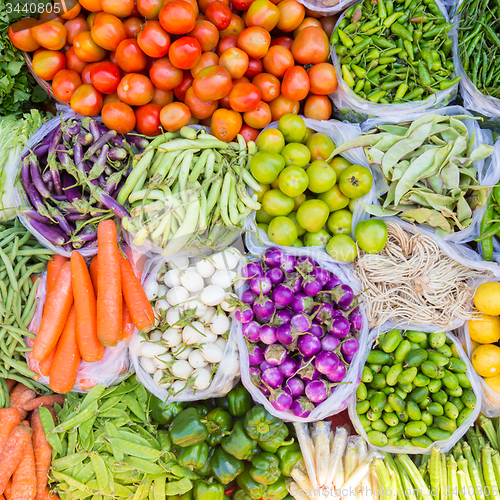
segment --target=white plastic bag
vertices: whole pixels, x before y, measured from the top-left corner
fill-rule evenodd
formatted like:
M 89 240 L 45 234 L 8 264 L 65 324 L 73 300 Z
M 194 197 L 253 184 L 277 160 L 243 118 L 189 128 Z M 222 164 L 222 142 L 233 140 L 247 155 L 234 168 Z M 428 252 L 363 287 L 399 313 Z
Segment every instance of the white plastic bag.
M 343 79 L 339 61 L 334 45 L 331 52 L 332 61 L 335 67 L 338 83 L 338 87 L 337 91 L 330 95 L 337 110 L 336 116 L 340 119 L 352 122 L 361 122 L 371 117 L 377 117 L 390 120 L 395 117 L 399 121 L 407 121 L 406 115 L 410 113 L 427 112 L 447 105 L 455 98 L 458 88 L 458 83 L 448 89 L 440 91 L 424 100 L 398 104 L 387 104 L 373 103 L 356 95 Z M 447 22 L 449 22 L 449 16 L 446 7 L 440 0 L 435 1 L 441 11 Z M 456 42 L 457 35 L 456 32 L 449 32 L 450 37 Z M 343 14 L 338 20 L 336 26 L 340 23 L 343 18 Z
M 252 383 L 249 372 L 249 362 L 247 346 L 242 331 L 242 324 L 237 322 L 237 335 L 240 357 L 241 379 L 244 386 L 250 393 L 255 402 L 263 405 L 269 413 L 285 421 L 300 422 L 312 422 L 323 420 L 327 417 L 341 412 L 346 409 L 352 396 L 356 391 L 361 379 L 361 373 L 363 365 L 363 350 L 368 338 L 368 323 L 364 311 L 364 303 L 361 295 L 359 299 L 360 311 L 363 315 L 363 324 L 358 336 L 358 340 L 360 347 L 349 366 L 346 377 L 341 385 L 337 386 L 329 397 L 312 411 L 307 418 L 295 417 L 291 411 L 284 412 L 275 409 L 258 387 Z M 361 291 L 359 282 L 347 267 L 326 262 L 316 258 L 319 265 L 331 272 L 341 280 L 343 284 L 350 285 L 355 295 L 359 295 Z M 238 290 L 238 294 L 241 298 L 242 293 L 249 288 L 247 281 Z
M 281 248 L 287 253 L 297 255 L 309 255 L 324 262 L 345 264 L 332 258 L 326 253 L 325 246 L 305 247 L 298 248 L 281 246 L 270 242 L 265 231 L 257 227 L 254 213 L 247 220 L 245 224 L 246 233 L 245 242 L 250 254 L 261 255 L 267 246 L 277 246 Z M 321 121 L 304 118 L 307 127 L 317 132 L 327 134 L 337 146 L 361 136 L 360 125 L 340 122 L 336 120 Z M 371 169 L 368 164 L 362 148 L 355 148 L 340 154 L 353 164 L 358 164 L 370 169 L 374 177 L 374 186 L 383 182 L 382 174 Z M 360 204 L 356 204 L 353 215 L 352 236 L 357 223 L 368 219 L 369 215 Z M 377 202 L 378 191 L 373 189 L 359 200 L 372 205 Z M 278 127 L 278 122 L 273 122 L 265 129 Z
M 433 110 L 429 112 L 420 112 L 403 115 L 395 114 L 391 117 L 385 117 L 381 119 L 370 119 L 361 125 L 361 132 L 365 133 L 377 126 L 384 124 L 396 124 L 415 120 L 429 114 L 435 114 L 451 116 L 468 115 L 472 118 L 462 120 L 469 133 L 469 138 L 474 137 L 473 146 L 476 147 L 480 144 L 486 144 L 491 145 L 491 134 L 481 129 L 477 120 L 473 118 L 471 113 L 460 106 L 450 106 L 444 108 Z M 479 184 L 485 186 L 493 186 L 500 180 L 500 142 L 492 155 L 484 160 L 477 161 L 473 164 L 478 173 Z M 462 244 L 470 241 L 479 236 L 480 223 L 487 207 L 484 206 L 474 211 L 471 224 L 464 229 L 439 238 L 445 241 Z M 379 169 L 372 167 L 372 171 L 378 171 L 379 175 L 374 180 L 373 192 L 374 204 L 380 205 L 378 198 L 388 190 L 387 183 Z M 421 224 L 417 224 L 418 229 L 427 234 L 434 234 L 434 228 Z M 385 217 L 384 220 L 396 220 L 401 223 L 400 217 Z
M 306 8 L 314 12 L 316 12 L 325 16 L 330 16 L 343 11 L 352 5 L 357 1 L 355 0 L 299 0 Z
M 481 410 L 482 392 L 480 383 L 478 377 L 459 341 L 450 331 L 446 331 L 447 338 L 451 339 L 456 347 L 461 360 L 465 362 L 467 366 L 466 374 L 471 383 L 473 392 L 476 396 L 476 405 L 470 416 L 456 430 L 451 437 L 445 440 L 437 441 L 432 444 L 427 448 L 405 446 L 401 447 L 395 446 L 378 447 L 371 444 L 373 448 L 386 452 L 393 453 L 420 454 L 430 454 L 434 446 L 438 446 L 442 453 L 449 451 L 462 437 L 473 424 L 478 417 Z M 349 416 L 358 434 L 368 441 L 366 433 L 359 419 L 356 409 L 356 395 L 354 394 L 349 404 Z M 364 366 L 373 344 L 380 334 L 384 333 L 392 329 L 384 325 L 383 329 L 377 328 L 371 331 L 362 356 L 362 367 Z M 410 326 L 408 330 L 414 329 L 426 332 L 442 332 L 443 329 L 428 327 L 421 328 Z
M 159 387 L 153 380 L 151 375 L 145 371 L 140 362 L 138 355 L 138 344 L 143 340 L 138 330 L 136 329 L 130 343 L 130 357 L 138 379 L 146 388 L 150 392 L 163 401 L 173 402 L 178 401 L 193 401 L 224 396 L 231 390 L 238 381 L 239 369 L 239 363 L 236 327 L 238 323 L 231 314 L 231 325 L 224 354 L 220 362 L 216 373 L 207 389 L 194 391 L 192 387 L 187 388 L 176 395 L 170 395 L 168 390 Z M 146 289 L 150 281 L 157 280 L 159 273 L 168 261 L 167 259 L 157 257 L 146 262 L 143 272 L 142 286 Z

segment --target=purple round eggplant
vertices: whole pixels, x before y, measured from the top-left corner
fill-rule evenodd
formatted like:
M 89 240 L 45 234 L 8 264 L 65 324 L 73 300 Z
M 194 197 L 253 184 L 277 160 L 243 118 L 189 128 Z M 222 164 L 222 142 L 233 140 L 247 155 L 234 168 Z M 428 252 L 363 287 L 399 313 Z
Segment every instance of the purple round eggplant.
M 278 367 L 272 367 L 262 372 L 262 381 L 271 388 L 275 389 L 281 386 L 283 382 L 284 378 L 282 373 Z
M 330 291 L 337 287 L 342 285 L 343 284 L 341 280 L 336 276 L 332 273 L 331 273 L 330 277 L 327 283 L 324 285 L 323 290 L 328 291 Z
M 309 317 L 305 314 L 296 314 L 292 317 L 291 322 L 291 324 L 294 329 L 300 332 L 308 332 L 311 326 L 311 321 Z
M 331 335 L 327 335 L 321 339 L 321 345 L 322 351 L 334 351 L 338 348 L 340 344 L 340 340 L 337 338 Z
M 294 399 L 300 397 L 304 393 L 305 385 L 303 381 L 298 377 L 292 377 L 285 381 L 283 388 L 289 392 Z
M 289 324 L 293 315 L 292 314 L 290 310 L 286 309 L 281 309 L 283 310 L 278 310 L 275 314 L 273 320 L 273 325 L 278 326 L 282 325 L 283 324 Z
M 246 304 L 252 305 L 255 301 L 256 297 L 254 293 L 249 289 L 246 289 L 242 294 L 242 302 Z
M 261 384 L 261 371 L 259 367 L 255 366 L 250 366 L 249 369 L 249 373 L 251 382 L 255 385 L 259 387 Z
M 265 349 L 264 354 L 265 360 L 273 366 L 277 366 L 285 362 L 288 357 L 288 351 L 283 345 L 279 344 L 274 344 L 269 346 Z
M 235 311 L 235 316 L 236 320 L 242 323 L 247 323 L 253 320 L 254 316 L 254 313 L 251 307 L 247 306 L 245 306 Z
M 363 318 L 361 313 L 357 312 L 353 312 L 349 317 L 349 321 L 352 329 L 355 331 L 361 331 L 363 323 Z
M 349 364 L 351 364 L 352 361 L 354 357 L 354 355 L 350 355 L 342 354 L 342 356 L 345 362 Z
M 259 337 L 260 341 L 267 345 L 269 345 L 273 344 L 277 341 L 277 337 L 276 332 L 277 328 L 275 326 L 269 325 L 263 325 L 260 329 Z
M 263 271 L 260 263 L 256 262 L 249 262 L 251 263 L 245 265 L 242 269 L 241 272 L 241 276 L 246 279 L 251 279 L 255 277 L 258 277 L 263 275 Z
M 290 305 L 293 302 L 295 295 L 292 289 L 287 285 L 282 283 L 278 283 L 274 288 L 272 292 L 272 297 L 277 306 L 281 306 L 285 307 Z
M 313 334 L 313 335 L 319 339 L 322 339 L 324 333 L 323 329 L 321 325 L 313 321 L 309 329 L 309 333 Z
M 264 351 L 260 346 L 254 345 L 255 346 L 250 346 L 248 347 L 249 357 L 249 365 L 252 366 L 256 366 L 261 364 L 264 360 Z
M 315 336 L 309 333 L 305 334 L 300 337 L 297 345 L 298 349 L 302 355 L 309 357 L 314 356 L 320 352 L 321 348 L 321 343 L 319 339 Z
M 290 277 L 286 280 L 286 284 L 291 288 L 294 293 L 298 293 L 301 292 L 303 279 L 300 275 L 297 274 Z
M 335 301 L 340 309 L 346 311 L 351 308 L 352 303 L 354 299 L 354 293 L 352 289 L 349 285 L 343 284 L 333 289 L 334 293 L 332 297 Z
M 346 376 L 347 374 L 347 370 L 346 366 L 343 362 L 339 362 L 336 369 L 331 373 L 327 375 L 326 375 L 329 380 L 333 382 L 342 382 Z
M 269 388 L 262 384 L 259 384 L 258 386 L 264 396 L 269 397 L 271 394 L 271 390 L 270 392 Z
M 284 255 L 281 262 L 281 266 L 284 272 L 288 274 L 294 272 L 295 270 L 295 263 L 296 259 L 295 256 L 291 255 Z
M 277 247 L 271 247 L 267 249 L 263 254 L 262 259 L 265 264 L 268 268 L 275 268 L 280 267 L 283 258 L 283 254 L 282 250 Z
M 345 317 L 341 317 L 334 318 L 328 331 L 332 335 L 338 338 L 344 338 L 349 335 L 350 329 L 350 323 Z
M 330 351 L 321 351 L 316 357 L 314 363 L 317 370 L 321 373 L 325 375 L 332 373 L 336 370 L 337 366 L 340 362 L 339 357 L 334 352 Z
M 272 287 L 272 283 L 270 278 L 266 276 L 261 276 L 259 277 L 255 277 L 250 280 L 250 290 L 257 295 L 267 295 L 271 291 Z
M 342 354 L 349 356 L 353 356 L 358 352 L 359 348 L 359 343 L 357 339 L 353 337 L 343 341 L 341 345 L 341 350 Z
M 318 305 L 313 308 L 313 314 L 315 314 L 315 318 L 320 322 L 325 321 L 333 317 L 334 315 L 334 309 L 332 305 L 326 302 L 319 305 Z
M 291 395 L 287 392 L 281 389 L 277 389 L 279 390 L 271 391 L 271 395 L 269 401 L 276 410 L 281 411 L 288 411 L 293 403 L 293 399 Z
M 331 393 L 330 385 L 323 380 L 314 380 L 305 385 L 305 393 L 308 399 L 312 402 L 317 404 L 321 403 L 327 399 Z
M 310 257 L 309 256 L 301 255 L 296 260 L 297 264 L 308 263 L 312 266 L 315 267 L 319 266 L 318 265 L 318 263 Z
M 314 409 L 315 405 L 305 397 L 302 396 L 294 401 L 291 406 L 291 410 L 294 416 L 301 418 L 307 418 Z
M 316 267 L 312 273 L 322 284 L 324 286 L 329 282 L 330 278 L 330 273 L 329 271 L 325 269 L 320 267 Z
M 280 268 L 273 268 L 266 271 L 265 276 L 269 278 L 274 286 L 275 285 L 276 285 L 283 282 L 284 280 L 285 275 L 282 269 Z
M 307 295 L 311 297 L 315 297 L 322 290 L 323 286 L 322 282 L 317 278 L 312 278 L 314 279 L 306 279 L 303 281 L 302 288 L 303 292 Z
M 279 365 L 279 367 L 285 377 L 290 378 L 288 377 L 293 377 L 296 371 L 297 367 L 297 362 L 292 358 L 289 357 Z
M 260 365 L 260 371 L 264 371 L 269 368 L 271 368 L 275 365 L 270 364 L 268 361 L 264 360 Z
M 292 310 L 296 313 L 310 313 L 314 305 L 314 301 L 312 298 L 301 292 L 295 294 L 295 296 L 290 306 Z
M 254 342 L 258 342 L 259 340 L 259 334 L 261 326 L 255 321 L 251 321 L 243 324 L 242 328 L 242 332 L 245 338 L 250 341 Z
M 314 358 L 304 358 L 300 363 L 302 367 L 297 371 L 297 375 L 305 382 L 308 382 L 320 378 L 320 372 L 315 368 L 314 363 Z
M 253 306 L 253 311 L 258 318 L 262 320 L 267 320 L 271 318 L 275 311 L 275 307 L 274 303 L 270 298 L 265 296 L 261 296 L 255 300 Z

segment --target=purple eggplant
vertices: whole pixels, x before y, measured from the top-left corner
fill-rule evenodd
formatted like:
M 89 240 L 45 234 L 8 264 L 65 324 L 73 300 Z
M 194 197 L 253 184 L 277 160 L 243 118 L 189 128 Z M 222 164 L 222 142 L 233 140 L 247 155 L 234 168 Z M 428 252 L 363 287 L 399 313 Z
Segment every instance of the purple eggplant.
M 289 345 L 293 343 L 296 339 L 297 335 L 292 328 L 290 324 L 283 324 L 277 328 L 276 334 L 278 342 L 279 342 L 283 345 Z
M 303 278 L 299 274 L 288 276 L 285 284 L 289 286 L 295 294 L 301 292 L 302 288 L 302 284 Z
M 49 142 L 42 142 L 33 149 L 33 155 L 37 157 L 38 158 L 40 158 L 47 155 L 49 146 Z
M 272 297 L 277 306 L 285 307 L 291 304 L 295 296 L 293 290 L 287 285 L 282 283 L 278 283 L 274 288 L 272 292 Z M 279 270 L 275 268 L 269 271 Z
M 47 217 L 41 215 L 35 210 L 31 209 L 27 209 L 22 211 L 23 214 L 30 219 L 33 219 L 44 224 L 50 224 L 52 221 Z
M 260 387 L 261 383 L 261 370 L 256 366 L 250 366 L 249 369 L 250 380 L 255 386 Z
M 313 276 L 309 276 L 303 280 L 302 287 L 303 292 L 307 295 L 311 297 L 315 297 L 322 290 L 323 286 L 322 282 L 317 278 Z
M 275 268 L 280 267 L 283 259 L 283 254 L 282 250 L 277 247 L 270 247 L 265 250 L 263 254 L 262 259 L 265 265 L 269 268 Z
M 27 193 L 29 198 L 34 208 L 42 215 L 45 216 L 49 215 L 47 210 L 39 193 L 33 184 L 29 184 Z M 49 224 L 51 221 L 49 217 Z M 35 219 L 38 220 L 40 219 Z
M 142 150 L 146 149 L 149 144 L 149 141 L 145 138 L 138 135 L 129 134 L 125 135 L 125 137 L 126 141 L 130 144 L 131 144 L 135 145 L 138 149 Z
M 124 148 L 114 146 L 116 147 L 113 147 L 109 150 L 108 155 L 109 160 L 114 161 L 121 161 L 126 159 L 128 154 L 128 153 Z
M 271 318 L 275 311 L 275 306 L 273 301 L 269 298 L 264 296 L 260 296 L 260 297 L 256 299 L 252 307 L 254 312 L 257 317 L 263 320 L 267 320 Z
M 250 289 L 246 290 L 242 293 L 242 302 L 246 304 L 252 305 L 255 301 L 256 296 L 255 295 Z
M 42 175 L 42 179 L 47 185 L 47 189 L 48 187 L 49 191 L 51 190 L 49 187 L 49 181 L 53 187 L 52 181 L 51 183 L 52 176 L 51 178 L 50 170 L 46 170 Z
M 321 345 L 322 351 L 334 351 L 338 348 L 340 344 L 340 340 L 337 338 L 331 335 L 327 335 L 321 339 Z
M 107 208 L 112 211 L 114 215 L 121 219 L 130 216 L 128 212 L 124 207 L 108 194 L 102 190 L 95 190 L 93 193 L 94 197 L 100 202 Z
M 64 245 L 67 240 L 66 236 L 61 230 L 56 227 L 46 225 L 34 219 L 30 219 L 30 224 L 35 231 L 39 232 L 43 236 L 51 243 L 55 245 L 60 246 Z
M 251 307 L 247 306 L 243 306 L 235 311 L 235 316 L 236 320 L 242 323 L 248 323 L 253 320 L 254 316 L 254 313 Z
M 33 184 L 42 197 L 49 198 L 51 194 L 45 183 L 42 178 L 39 167 L 37 158 L 33 154 L 29 158 L 29 166 L 30 166 L 29 170 Z
M 314 409 L 315 405 L 305 397 L 300 397 L 294 401 L 291 406 L 291 410 L 294 416 L 301 418 L 307 418 Z
M 264 355 L 267 362 L 274 366 L 277 366 L 283 363 L 287 359 L 288 355 L 287 351 L 283 345 L 277 344 L 273 344 L 268 346 L 265 350 Z
M 290 378 L 288 377 L 293 377 L 296 371 L 297 367 L 297 362 L 292 358 L 289 357 L 279 365 L 279 367 L 285 377 Z
M 307 295 L 301 292 L 295 294 L 294 298 L 290 306 L 292 310 L 296 313 L 310 313 L 315 303 L 313 299 Z
M 103 135 L 88 148 L 84 156 L 84 160 L 88 160 L 92 156 L 98 152 L 105 144 L 117 135 L 117 132 L 113 130 L 109 130 Z
M 242 332 L 245 338 L 250 341 L 254 342 L 258 342 L 259 340 L 260 325 L 255 321 L 250 321 L 248 322 L 243 324 L 242 328 Z
M 62 180 L 63 190 L 66 197 L 70 202 L 77 200 L 82 198 L 81 191 L 77 186 L 77 183 L 73 176 L 72 176 L 66 172 L 62 172 Z
M 331 392 L 331 387 L 328 383 L 323 380 L 314 380 L 305 385 L 305 393 L 308 399 L 312 402 L 318 404 L 324 401 L 330 396 Z
M 92 119 L 88 119 L 89 130 L 93 137 L 94 142 L 99 140 L 101 134 L 98 127 L 96 122 Z
M 341 345 L 341 350 L 342 354 L 349 356 L 353 356 L 358 352 L 359 348 L 359 343 L 357 339 L 353 337 L 343 341 Z
M 271 281 L 273 285 L 277 285 L 283 282 L 285 275 L 281 268 L 273 268 L 268 270 L 265 274 L 266 278 L 267 276 Z
M 266 295 L 271 291 L 272 287 L 272 283 L 270 278 L 266 276 L 261 276 L 250 279 L 250 287 L 253 293 L 257 294 L 257 295 L 261 294 Z
M 66 133 L 72 136 L 78 135 L 81 129 L 80 122 L 76 121 L 77 120 L 72 120 L 71 122 L 67 122 L 64 127 Z
M 259 337 L 260 341 L 265 344 L 268 345 L 274 344 L 277 340 L 277 337 L 276 332 L 277 328 L 275 326 L 269 325 L 264 325 L 260 328 Z
M 91 133 L 82 134 L 84 133 L 77 135 L 77 140 L 81 145 L 86 147 L 90 146 L 93 142 L 93 137 Z
M 264 359 L 264 353 L 263 349 L 259 346 L 255 345 L 249 345 L 248 348 L 249 358 L 249 362 L 250 366 L 256 366 L 261 364 Z
M 309 333 L 310 333 L 319 339 L 323 339 L 324 333 L 323 329 L 321 325 L 313 321 L 310 328 L 309 329 Z
M 352 364 L 351 363 L 354 357 L 354 355 L 350 355 L 342 354 L 342 357 L 344 361 L 348 364 Z
M 283 257 L 281 261 L 281 267 L 285 273 L 289 274 L 295 271 L 295 263 L 296 259 L 295 256 L 291 255 L 283 255 Z
M 284 324 L 289 324 L 291 320 L 292 316 L 292 314 L 290 310 L 287 309 L 277 310 L 273 318 L 273 322 L 272 323 L 273 325 L 278 327 Z
M 26 193 L 28 192 L 28 188 L 31 184 L 30 166 L 30 162 L 28 157 L 24 157 L 21 163 L 22 164 L 21 173 L 21 178 L 22 184 Z
M 263 275 L 263 271 L 261 266 L 260 263 L 256 262 L 252 262 L 248 264 L 247 264 L 243 267 L 241 272 L 241 276 L 246 279 L 250 279 L 256 277 L 262 276 Z
M 334 288 L 332 292 L 332 298 L 337 304 L 340 309 L 344 310 L 348 310 L 351 306 L 354 299 L 354 293 L 351 287 L 348 285 L 343 284 Z
M 332 305 L 326 302 L 323 303 L 319 305 L 318 305 L 313 308 L 313 313 L 318 321 L 324 322 L 332 318 L 334 314 L 334 309 Z
M 73 236 L 71 240 L 74 248 L 81 248 L 89 242 L 97 241 L 97 230 L 90 225 L 86 225 L 76 236 Z
M 79 213 L 70 213 L 65 216 L 68 221 L 75 222 L 79 221 L 86 220 L 88 219 L 88 215 Z
M 320 377 L 320 373 L 315 367 L 313 362 L 313 358 L 305 358 L 300 362 L 301 366 L 297 371 L 297 375 L 305 382 L 309 382 L 309 381 L 318 379 Z
M 329 380 L 333 382 L 342 382 L 346 376 L 347 372 L 346 365 L 341 360 L 337 366 L 337 368 L 331 373 L 327 375 L 326 375 Z
M 70 224 L 58 210 L 54 208 L 50 208 L 49 213 L 54 220 L 55 220 L 58 225 L 60 229 L 66 233 L 66 235 L 71 236 L 74 231 L 74 227 Z
M 281 386 L 282 382 L 283 384 L 284 377 L 282 373 L 277 366 L 268 369 L 262 372 L 262 382 L 271 388 L 275 389 Z
M 331 321 L 331 325 L 328 329 L 328 332 L 335 337 L 340 338 L 345 338 L 349 334 L 350 330 L 350 323 L 346 318 L 342 317 L 336 317 Z
M 323 286 L 327 284 L 329 282 L 331 274 L 329 271 L 323 268 L 319 267 L 318 267 L 314 269 L 313 274 L 317 279 L 319 279 Z
M 271 392 L 269 388 L 264 385 L 265 384 L 260 383 L 258 386 L 260 390 L 264 396 L 269 397 L 271 394 Z
M 299 397 L 304 393 L 305 385 L 301 379 L 297 377 L 292 377 L 287 379 L 283 386 L 284 390 L 287 390 L 291 396 L 295 399 Z
M 62 138 L 62 134 L 61 125 L 58 125 L 50 142 L 49 147 L 49 153 L 47 162 L 51 173 L 52 181 L 54 185 L 54 189 L 59 196 L 63 194 L 61 181 L 57 164 L 55 157 L 58 150 L 59 144 Z
M 311 320 L 309 316 L 303 313 L 299 313 L 294 315 L 291 320 L 291 324 L 294 329 L 300 332 L 308 332 L 311 326 Z
M 265 360 L 260 364 L 259 368 L 261 371 L 265 371 L 266 370 L 273 367 L 274 365 Z
M 323 290 L 328 291 L 330 291 L 337 287 L 342 285 L 343 284 L 341 280 L 336 276 L 332 273 L 331 273 L 329 281 L 324 285 Z
M 271 394 L 268 399 L 271 404 L 276 410 L 281 411 L 287 411 L 290 409 L 293 402 L 293 398 L 289 393 L 282 389 L 278 389 L 276 390 L 271 390 Z
M 316 356 L 315 361 L 315 366 L 317 370 L 321 373 L 325 375 L 332 373 L 336 370 L 337 366 L 340 362 L 339 357 L 334 352 L 330 351 L 322 351 Z
M 357 331 L 361 331 L 363 323 L 363 318 L 361 313 L 357 312 L 354 313 L 353 313 L 349 316 L 349 320 L 351 327 L 352 330 Z
M 297 346 L 300 353 L 307 357 L 314 356 L 320 352 L 321 348 L 321 341 L 315 336 L 309 333 L 300 336 Z

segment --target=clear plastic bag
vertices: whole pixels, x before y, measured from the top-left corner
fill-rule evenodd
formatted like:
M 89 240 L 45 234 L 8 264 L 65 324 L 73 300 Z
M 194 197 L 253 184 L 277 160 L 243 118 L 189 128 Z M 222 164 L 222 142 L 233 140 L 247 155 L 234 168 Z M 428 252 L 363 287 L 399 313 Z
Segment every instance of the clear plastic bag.
M 305 247 L 300 248 L 279 246 L 269 241 L 266 232 L 256 226 L 255 212 L 245 222 L 246 235 L 245 242 L 250 254 L 261 255 L 268 246 L 277 246 L 281 248 L 287 253 L 297 255 L 309 255 L 326 262 L 344 264 L 332 258 L 326 253 L 325 246 Z M 317 132 L 327 134 L 337 146 L 361 136 L 359 125 L 340 122 L 336 120 L 321 121 L 304 118 L 307 127 Z M 370 169 L 374 177 L 374 185 L 380 185 L 383 181 L 381 173 L 372 170 L 369 166 L 362 148 L 356 148 L 340 154 L 353 164 L 358 164 Z M 356 204 L 353 215 L 352 234 L 357 223 L 368 219 L 369 215 L 360 204 Z M 359 200 L 369 204 L 377 203 L 378 190 L 372 189 L 368 194 Z M 265 130 L 269 128 L 277 128 L 279 122 L 272 122 Z
M 333 45 L 331 53 L 332 61 L 335 67 L 338 83 L 338 89 L 330 96 L 337 110 L 336 115 L 339 119 L 354 122 L 361 122 L 372 117 L 379 117 L 383 119 L 392 120 L 395 116 L 398 121 L 406 121 L 405 115 L 411 113 L 428 112 L 435 109 L 446 106 L 455 98 L 458 90 L 458 83 L 446 90 L 439 91 L 434 95 L 430 96 L 425 100 L 399 104 L 385 104 L 373 103 L 356 95 L 343 79 L 340 64 L 335 49 Z M 447 22 L 449 22 L 449 16 L 446 7 L 440 0 L 435 1 L 441 11 Z M 450 32 L 450 36 L 456 43 L 457 36 L 456 32 Z M 337 21 L 337 26 L 343 18 L 343 14 Z M 398 119 L 403 116 L 403 120 Z
M 237 336 L 240 359 L 241 379 L 243 384 L 250 393 L 256 403 L 264 405 L 268 412 L 284 421 L 301 422 L 314 422 L 336 414 L 346 409 L 352 396 L 356 391 L 361 379 L 361 371 L 364 363 L 363 359 L 363 348 L 366 344 L 368 336 L 368 323 L 364 311 L 364 303 L 360 295 L 360 310 L 363 315 L 363 324 L 358 336 L 360 348 L 353 358 L 342 384 L 336 387 L 328 398 L 314 409 L 307 418 L 295 417 L 291 411 L 284 412 L 275 409 L 261 390 L 252 383 L 249 372 L 249 363 L 247 346 L 242 331 L 242 324 L 237 321 Z M 331 272 L 341 280 L 343 284 L 349 285 L 353 290 L 355 295 L 359 295 L 361 291 L 359 282 L 353 275 L 347 266 L 340 266 L 316 258 L 320 267 L 324 268 Z M 240 297 L 249 286 L 246 281 L 237 291 Z
M 472 118 L 462 120 L 469 133 L 469 138 L 474 137 L 473 146 L 476 147 L 480 144 L 492 145 L 490 132 L 481 129 L 477 120 L 473 118 L 472 114 L 460 106 L 451 106 L 434 110 L 430 113 L 449 116 L 468 115 Z M 496 184 L 500 177 L 500 144 L 497 140 L 494 153 L 484 160 L 474 162 L 474 166 L 478 173 L 478 182 L 484 186 L 491 186 Z M 472 221 L 470 225 L 464 229 L 439 238 L 445 241 L 462 244 L 470 241 L 479 236 L 480 223 L 486 209 L 485 205 L 473 212 Z M 403 115 L 394 113 L 392 117 L 385 117 L 381 119 L 369 119 L 360 127 L 364 134 L 378 125 L 387 124 L 396 124 L 415 120 L 429 114 L 429 112 L 420 112 Z M 372 171 L 378 171 L 379 175 L 374 180 L 373 192 L 374 204 L 380 205 L 378 198 L 388 190 L 388 186 L 386 180 L 378 169 L 372 167 Z M 418 229 L 427 234 L 434 234 L 434 228 L 421 224 L 417 224 Z M 400 217 L 385 217 L 384 220 L 396 220 L 401 222 Z
M 187 388 L 176 395 L 170 395 L 167 390 L 158 386 L 153 380 L 151 375 L 145 371 L 140 362 L 138 354 L 137 343 L 141 341 L 141 337 L 140 332 L 136 329 L 130 343 L 130 358 L 135 370 L 137 379 L 142 383 L 147 390 L 163 401 L 173 402 L 178 401 L 193 401 L 224 396 L 233 388 L 238 381 L 239 371 L 239 362 L 236 327 L 238 323 L 231 314 L 231 326 L 223 356 L 220 362 L 216 373 L 207 389 L 194 391 L 192 387 Z M 149 282 L 157 279 L 160 271 L 164 268 L 167 261 L 166 259 L 157 257 L 146 262 L 143 272 L 143 278 L 142 283 L 144 288 L 147 288 Z
M 390 453 L 423 454 L 430 454 L 434 446 L 440 447 L 441 453 L 448 452 L 462 437 L 473 424 L 478 417 L 481 411 L 482 391 L 478 377 L 469 360 L 459 340 L 450 331 L 446 331 L 447 338 L 452 340 L 456 348 L 461 360 L 465 362 L 467 366 L 466 374 L 471 383 L 473 391 L 477 399 L 475 408 L 469 417 L 456 430 L 451 437 L 445 440 L 436 441 L 427 448 L 413 447 L 403 447 L 391 446 L 379 447 L 370 445 L 375 449 Z M 366 433 L 359 419 L 356 409 L 356 395 L 354 394 L 349 404 L 348 410 L 351 421 L 359 435 L 368 441 Z M 379 335 L 393 329 L 385 326 L 382 328 L 377 328 L 371 331 L 362 357 L 364 365 L 375 341 Z M 443 329 L 428 327 L 421 328 L 411 325 L 408 330 L 414 329 L 426 332 L 442 332 Z
M 354 4 L 357 0 L 299 0 L 306 8 L 314 12 L 316 12 L 325 16 L 330 16 L 341 12 L 349 7 Z

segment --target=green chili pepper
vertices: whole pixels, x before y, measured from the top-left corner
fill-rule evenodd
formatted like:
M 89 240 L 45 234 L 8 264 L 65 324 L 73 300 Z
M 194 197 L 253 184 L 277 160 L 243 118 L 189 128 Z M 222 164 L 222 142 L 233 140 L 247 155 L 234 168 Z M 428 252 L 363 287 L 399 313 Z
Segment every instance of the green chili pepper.
M 423 87 L 429 87 L 431 84 L 431 78 L 426 66 L 423 60 L 418 61 L 418 72 L 420 85 Z
M 387 65 L 379 65 L 367 73 L 367 78 L 371 79 L 373 78 L 387 68 Z
M 365 84 L 365 80 L 363 79 L 359 80 L 358 80 L 355 87 L 354 88 L 354 93 L 359 94 L 363 89 Z
M 439 87 L 440 85 L 440 90 L 445 90 L 457 84 L 461 79 L 461 77 L 459 76 L 451 80 L 447 80 L 440 82 Z
M 350 55 L 355 56 L 359 54 L 367 48 L 368 48 L 372 40 L 368 38 L 356 45 L 350 50 Z
M 424 93 L 424 89 L 420 87 L 415 87 L 417 88 L 412 89 L 409 94 L 406 95 L 405 100 L 410 101 L 415 100 L 419 97 L 421 97 Z
M 404 96 L 409 88 L 407 83 L 405 82 L 403 82 L 398 88 L 395 95 L 395 99 L 399 100 L 403 99 Z
M 387 65 L 392 63 L 396 61 L 398 59 L 395 57 L 384 56 L 379 59 L 379 64 L 383 65 Z
M 375 92 L 368 95 L 368 98 L 371 102 L 378 103 L 380 99 L 384 97 L 387 93 L 386 91 L 382 90 L 380 91 L 375 91 Z
M 338 31 L 339 37 L 341 42 L 345 47 L 350 48 L 353 46 L 353 42 L 345 32 L 339 29 Z
M 348 86 L 352 88 L 354 85 L 354 79 L 351 74 L 347 65 L 343 64 L 345 65 L 342 65 L 342 75 L 344 80 Z
M 362 42 L 365 39 L 358 35 L 353 38 L 353 41 L 355 45 Z
M 447 58 L 449 56 L 453 43 L 453 42 L 451 38 L 447 37 L 444 42 L 442 46 L 443 53 L 444 53 Z
M 440 25 L 439 25 L 432 29 L 424 33 L 423 38 L 434 38 L 441 33 L 449 32 L 451 29 L 451 24 L 449 23 L 445 23 Z
M 377 33 L 383 29 L 384 29 L 383 26 L 378 26 L 366 32 L 366 35 L 371 36 Z
M 393 81 L 389 82 L 385 82 L 381 84 L 381 89 L 384 90 L 390 90 L 396 87 L 399 87 L 401 83 L 405 83 L 404 82 L 398 81 Z
M 352 63 L 351 68 L 354 72 L 358 78 L 360 78 L 364 79 L 366 75 L 366 70 Z
M 412 43 L 413 39 L 413 38 L 411 34 L 404 26 L 397 22 L 392 24 L 390 28 L 392 33 L 402 39 L 407 40 Z
M 355 10 L 357 9 L 357 5 L 353 5 L 345 11 L 344 16 L 347 19 L 351 19 Z
M 396 47 L 396 44 L 395 44 L 391 41 L 381 37 L 377 36 L 372 36 L 371 40 L 373 44 L 380 48 L 385 49 L 391 49 Z
M 378 25 L 378 19 L 374 19 L 374 20 L 366 22 L 361 26 L 360 31 L 363 33 L 365 33 Z
M 370 81 L 366 80 L 364 84 L 364 88 L 363 89 L 365 94 L 367 94 L 372 91 L 372 86 Z
M 412 43 L 407 40 L 404 40 L 403 43 L 405 49 L 408 55 L 408 58 L 410 62 L 414 60 L 414 53 Z
M 381 19 L 385 19 L 387 16 L 387 12 L 385 7 L 384 0 L 379 0 L 377 1 L 378 13 L 378 17 Z
M 380 52 L 376 49 L 372 49 L 366 56 L 366 60 L 368 61 L 372 61 L 377 59 L 380 55 Z

